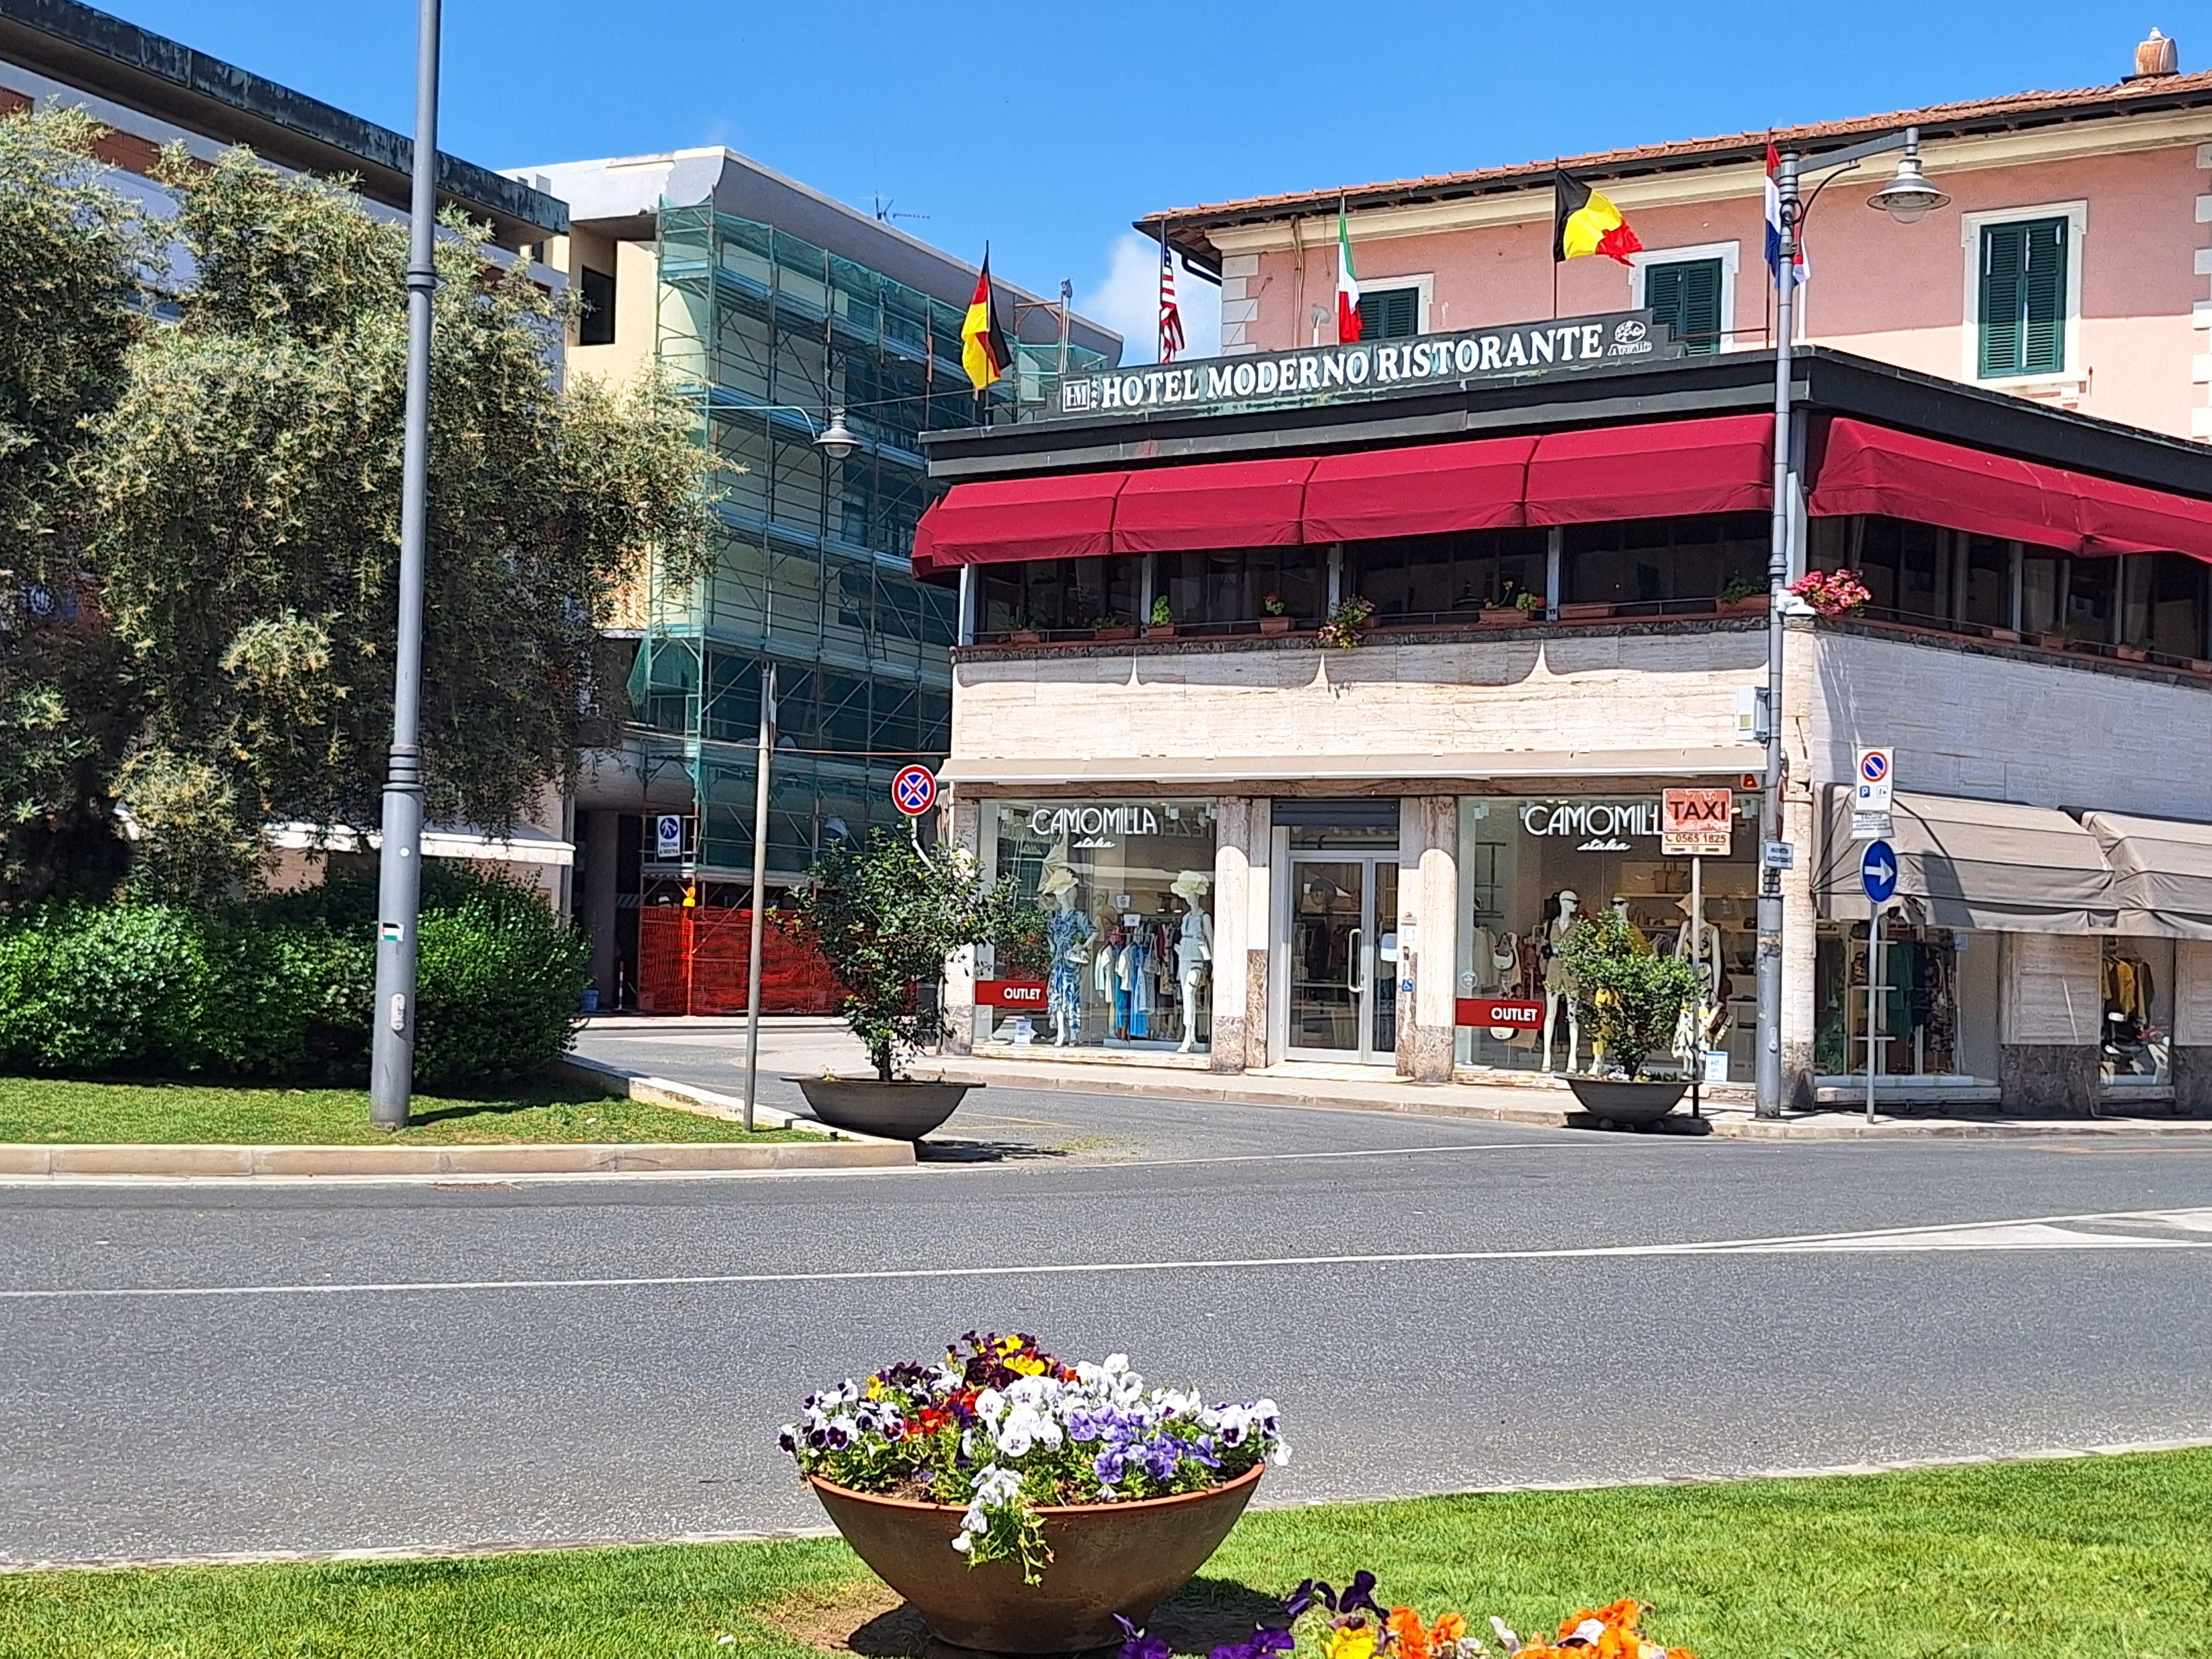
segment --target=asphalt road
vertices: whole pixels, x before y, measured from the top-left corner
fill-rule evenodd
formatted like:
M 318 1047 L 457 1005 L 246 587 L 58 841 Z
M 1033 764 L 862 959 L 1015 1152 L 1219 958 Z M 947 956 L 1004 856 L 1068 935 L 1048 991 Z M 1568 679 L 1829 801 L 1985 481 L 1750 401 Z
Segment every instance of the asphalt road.
M 1699 1475 L 2212 1436 L 2212 1141 L 1762 1143 L 1540 1131 L 1419 1118 L 993 1090 L 964 1112 L 954 1155 L 908 1171 L 478 1185 L 3 1187 L 0 1200 L 0 1559 L 78 1559 L 689 1534 L 819 1524 L 771 1437 L 806 1389 L 891 1358 L 924 1355 L 969 1326 L 1028 1329 L 1074 1356 L 1125 1350 L 1155 1378 L 1280 1401 L 1296 1455 L 1263 1494 L 1276 1502 L 1533 1481 Z

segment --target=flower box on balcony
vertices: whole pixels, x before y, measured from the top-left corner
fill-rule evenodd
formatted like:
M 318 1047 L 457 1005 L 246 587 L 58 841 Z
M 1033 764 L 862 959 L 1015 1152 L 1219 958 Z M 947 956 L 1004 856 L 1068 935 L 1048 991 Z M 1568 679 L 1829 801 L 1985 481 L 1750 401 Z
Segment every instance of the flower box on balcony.
M 1176 637 L 1176 629 L 1175 624 L 1170 623 L 1150 623 L 1146 625 L 1143 630 L 1143 638 L 1148 641 L 1171 640 Z
M 1293 619 L 1287 615 L 1263 615 L 1258 620 L 1259 631 L 1263 635 L 1283 635 L 1290 631 Z
M 1563 621 L 1591 621 L 1605 619 L 1612 615 L 1613 606 L 1609 602 L 1573 602 L 1560 605 L 1558 608 L 1559 618 Z
M 1103 642 L 1133 641 L 1139 635 L 1135 623 L 1098 625 L 1093 630 L 1093 640 Z
M 1486 628 L 1516 628 L 1528 625 L 1532 618 L 1530 612 L 1514 606 L 1501 606 L 1486 605 L 1478 612 L 1478 625 Z

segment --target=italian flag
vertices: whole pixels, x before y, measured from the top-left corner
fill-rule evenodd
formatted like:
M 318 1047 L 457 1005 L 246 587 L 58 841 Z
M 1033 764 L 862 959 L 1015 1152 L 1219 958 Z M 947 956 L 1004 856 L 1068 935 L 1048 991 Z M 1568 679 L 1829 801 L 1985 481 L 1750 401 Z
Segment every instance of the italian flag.
M 1362 323 L 1359 310 L 1360 292 L 1352 252 L 1344 206 L 1340 204 L 1337 283 L 1337 337 L 1339 343 L 1354 343 L 1361 338 Z

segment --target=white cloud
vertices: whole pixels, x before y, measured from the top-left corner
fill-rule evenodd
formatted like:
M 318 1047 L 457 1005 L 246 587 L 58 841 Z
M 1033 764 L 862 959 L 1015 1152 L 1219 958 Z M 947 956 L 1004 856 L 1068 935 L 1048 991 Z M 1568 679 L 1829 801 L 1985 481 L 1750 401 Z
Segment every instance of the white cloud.
M 1159 254 L 1158 245 L 1131 231 L 1119 235 L 1109 250 L 1108 272 L 1102 283 L 1076 294 L 1075 310 L 1122 334 L 1125 341 L 1123 362 L 1136 363 L 1157 360 Z M 1187 339 L 1182 358 L 1207 358 L 1218 354 L 1220 288 L 1188 273 L 1177 261 L 1176 289 Z

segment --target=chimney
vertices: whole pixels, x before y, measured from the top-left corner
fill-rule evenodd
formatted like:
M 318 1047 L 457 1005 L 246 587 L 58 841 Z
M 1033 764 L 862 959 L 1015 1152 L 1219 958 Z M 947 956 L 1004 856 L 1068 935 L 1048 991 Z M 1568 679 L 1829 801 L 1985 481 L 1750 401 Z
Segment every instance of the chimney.
M 2178 73 L 2178 46 L 2174 40 L 2165 36 L 2154 26 L 2148 37 L 2135 48 L 2134 73 L 2124 78 L 2130 82 L 2173 76 Z

